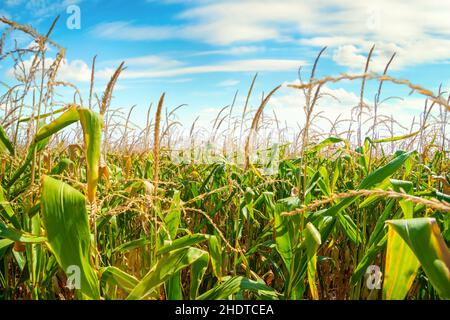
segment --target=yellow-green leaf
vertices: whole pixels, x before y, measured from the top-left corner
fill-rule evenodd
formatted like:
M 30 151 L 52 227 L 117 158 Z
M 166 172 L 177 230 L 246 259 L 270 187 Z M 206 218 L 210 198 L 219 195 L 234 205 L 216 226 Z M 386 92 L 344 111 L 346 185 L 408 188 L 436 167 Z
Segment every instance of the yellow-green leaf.
M 41 202 L 44 226 L 47 232 L 48 244 L 58 263 L 65 272 L 70 268 L 79 269 L 81 298 L 92 299 L 99 299 L 99 285 L 97 277 L 91 264 L 90 257 L 91 238 L 90 233 L 85 198 L 83 194 L 69 185 L 65 183 L 47 176 L 43 176 L 42 181 L 42 193 Z
M 95 201 L 97 187 L 99 176 L 99 170 L 101 150 L 101 138 L 103 123 L 103 116 L 89 109 L 79 109 L 79 114 L 81 125 L 83 130 L 85 154 L 87 163 L 88 199 L 90 203 L 94 203 Z
M 450 299 L 450 252 L 446 245 L 436 221 L 434 218 L 416 218 L 418 219 L 396 220 L 388 221 L 390 232 L 394 232 L 399 235 L 404 242 L 419 261 L 423 269 L 429 280 L 442 299 Z M 402 259 L 402 257 L 397 258 Z

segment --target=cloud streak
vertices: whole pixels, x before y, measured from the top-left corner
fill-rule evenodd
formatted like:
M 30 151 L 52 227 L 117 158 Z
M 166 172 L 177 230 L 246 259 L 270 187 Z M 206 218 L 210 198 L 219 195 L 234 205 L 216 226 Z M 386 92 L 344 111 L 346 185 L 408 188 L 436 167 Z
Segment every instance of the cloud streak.
M 313 47 L 330 46 L 333 59 L 338 64 L 354 69 L 358 67 L 372 44 L 376 44 L 373 67 L 374 71 L 379 71 L 393 52 L 398 52 L 393 68 L 404 68 L 411 65 L 450 61 L 450 19 L 446 16 L 450 9 L 450 2 L 417 0 L 402 0 L 394 2 L 386 0 L 381 0 L 374 3 L 364 3 L 347 0 L 326 0 L 310 1 L 286 0 L 282 2 L 273 0 L 261 1 L 250 0 L 246 1 L 231 0 L 224 2 L 194 1 L 174 18 L 176 22 L 170 25 L 141 25 L 128 21 L 111 22 L 98 25 L 93 29 L 93 33 L 102 38 L 131 41 L 180 39 L 203 42 L 215 46 L 223 46 L 217 52 L 237 43 L 242 44 L 251 44 L 268 41 L 297 43 L 302 46 Z

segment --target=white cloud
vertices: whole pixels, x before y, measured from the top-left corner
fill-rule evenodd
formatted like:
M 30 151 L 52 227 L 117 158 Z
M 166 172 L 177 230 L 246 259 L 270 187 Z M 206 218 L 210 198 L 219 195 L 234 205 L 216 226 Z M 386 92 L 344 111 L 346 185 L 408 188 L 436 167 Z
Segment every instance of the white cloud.
M 229 79 L 227 80 L 225 80 L 219 83 L 218 84 L 219 87 L 233 87 L 239 84 L 240 82 L 239 80 Z
M 102 23 L 94 27 L 91 31 L 96 36 L 107 39 L 132 41 L 155 40 L 161 40 L 174 37 L 180 32 L 179 27 L 161 26 L 138 26 L 134 25 L 130 22 L 124 21 L 116 21 L 112 22 Z
M 254 53 L 262 52 L 266 49 L 265 48 L 261 46 L 239 46 L 235 47 L 232 47 L 224 49 L 203 51 L 192 54 L 192 56 L 214 55 L 240 55 Z
M 300 66 L 306 65 L 306 62 L 299 60 L 275 59 L 259 59 L 237 60 L 228 61 L 209 65 L 187 66 L 181 62 L 176 60 L 166 59 L 162 57 L 150 55 L 123 59 L 130 68 L 123 71 L 120 77 L 122 79 L 137 79 L 166 78 L 189 75 L 211 73 L 249 72 L 294 71 Z M 91 67 L 84 61 L 79 59 L 68 61 L 70 60 L 64 59 L 61 64 L 57 76 L 57 80 L 73 82 L 89 82 L 91 75 Z M 96 70 L 96 79 L 109 80 L 115 71 L 118 61 L 109 61 L 107 65 L 115 65 L 112 67 L 100 68 Z M 12 68 L 7 71 L 8 77 L 23 76 L 22 68 L 18 69 Z M 23 65 L 27 73 L 28 73 L 32 63 L 32 58 L 24 61 Z M 55 61 L 51 58 L 46 58 L 45 65 L 47 69 Z M 186 82 L 192 79 L 176 79 L 172 81 Z M 224 83 L 221 85 L 235 85 L 232 83 Z
M 325 118 L 317 117 L 312 123 L 313 129 L 322 132 L 328 132 L 331 127 L 330 121 L 333 122 L 337 119 L 342 120 L 337 127 L 337 133 L 347 131 L 350 123 L 349 120 L 356 121 L 355 114 L 352 114 L 352 109 L 359 104 L 360 97 L 353 92 L 340 88 L 332 88 L 324 86 L 321 91 L 324 95 L 317 103 L 314 114 L 320 114 Z M 396 99 L 389 100 L 379 106 L 378 114 L 380 122 L 377 125 L 377 131 L 381 136 L 390 134 L 382 124 L 382 120 L 392 116 L 398 121 L 399 125 L 394 125 L 395 134 L 404 134 L 408 132 L 403 127 L 410 128 L 413 120 L 418 121 L 419 117 L 423 110 L 425 98 L 418 96 L 406 96 L 402 100 Z M 296 128 L 297 124 L 304 126 L 305 116 L 303 108 L 305 104 L 305 98 L 301 90 L 290 88 L 286 88 L 278 92 L 269 102 L 266 112 L 271 113 L 274 109 L 278 119 L 284 127 L 285 123 L 291 128 Z M 374 121 L 370 120 L 363 125 L 363 134 L 367 131 Z M 368 113 L 363 115 L 363 123 L 373 115 L 373 109 Z M 353 123 L 353 129 L 356 129 L 356 123 Z M 373 108 L 370 103 L 369 104 L 370 108 Z
M 167 59 L 157 55 L 149 55 L 145 56 L 141 56 L 132 58 L 127 58 L 124 60 L 126 65 L 129 66 L 146 66 L 165 67 L 169 67 L 178 66 L 182 64 L 180 61 L 169 59 Z
M 114 22 L 98 26 L 95 30 L 98 35 L 108 38 L 126 40 L 156 40 L 177 38 L 202 41 L 213 45 L 226 46 L 236 43 L 253 43 L 263 41 L 291 41 L 311 47 L 330 46 L 336 63 L 353 68 L 361 67 L 356 64 L 362 62 L 372 44 L 376 44 L 372 70 L 380 71 L 393 52 L 397 52 L 397 57 L 392 68 L 402 68 L 417 64 L 450 61 L 450 20 L 447 15 L 450 10 L 450 1 L 428 0 L 402 0 L 396 1 L 380 0 L 375 3 L 371 1 L 335 0 L 302 1 L 298 0 L 277 1 L 273 0 L 259 1 L 253 0 L 243 1 L 231 0 L 226 2 L 193 1 L 194 5 L 183 11 L 176 17 L 179 21 L 177 25 L 154 26 L 136 25 L 130 22 Z
M 84 0 L 56 0 L 58 1 L 52 0 L 26 0 L 24 8 L 34 16 L 40 18 L 40 19 L 54 16 L 61 12 L 65 11 L 68 6 L 81 3 Z M 12 3 L 22 4 L 22 1 L 18 0 L 12 0 Z
M 58 81 L 77 82 L 86 82 L 90 81 L 91 71 L 89 66 L 82 60 L 70 60 L 64 59 L 61 63 L 58 72 L 56 80 Z M 8 76 L 13 77 L 17 74 L 20 78 L 23 74 L 22 68 L 12 68 L 8 70 Z M 33 59 L 32 58 L 24 61 L 23 66 L 28 75 Z M 45 58 L 45 67 L 46 69 L 50 67 L 55 60 L 51 58 Z M 38 78 L 41 71 L 39 67 L 36 73 Z
M 125 70 L 122 75 L 122 79 L 145 78 L 160 78 L 186 75 L 210 73 L 244 72 L 255 72 L 274 71 L 278 72 L 283 71 L 291 71 L 295 70 L 300 66 L 305 66 L 306 62 L 299 60 L 277 59 L 249 59 L 247 60 L 236 60 L 208 65 L 192 66 L 187 66 L 175 68 L 170 68 L 162 70 L 147 69 L 135 70 Z

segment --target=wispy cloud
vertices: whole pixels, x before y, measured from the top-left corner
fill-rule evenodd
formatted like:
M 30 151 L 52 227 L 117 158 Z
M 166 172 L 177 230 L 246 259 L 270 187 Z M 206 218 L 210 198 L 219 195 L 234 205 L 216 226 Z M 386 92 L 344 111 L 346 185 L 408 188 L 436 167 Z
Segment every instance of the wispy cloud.
M 102 38 L 114 40 L 130 41 L 159 40 L 174 38 L 178 38 L 177 34 L 181 34 L 181 28 L 169 26 L 149 26 L 135 25 L 131 22 L 123 21 L 116 21 L 114 22 L 107 22 L 96 25 L 90 32 L 95 35 Z
M 255 53 L 259 53 L 265 51 L 265 47 L 261 46 L 237 46 L 235 47 L 231 47 L 223 49 L 213 50 L 209 50 L 198 52 L 191 55 L 193 56 L 216 55 L 242 55 Z
M 126 79 L 141 78 L 160 78 L 177 76 L 210 73 L 228 73 L 233 72 L 237 73 L 242 72 L 270 72 L 295 71 L 298 67 L 307 65 L 306 61 L 299 60 L 277 59 L 250 59 L 246 60 L 238 60 L 230 61 L 208 65 L 191 66 L 187 66 L 176 68 L 171 68 L 163 70 L 146 69 L 140 70 L 125 70 L 123 73 L 122 78 Z
M 346 0 L 310 1 L 286 0 L 281 2 L 273 0 L 261 1 L 252 0 L 244 1 L 231 0 L 223 2 L 195 1 L 174 18 L 176 22 L 169 25 L 141 25 L 128 21 L 111 22 L 97 26 L 93 31 L 100 37 L 125 40 L 146 40 L 185 39 L 204 42 L 213 45 L 225 47 L 236 43 L 249 44 L 265 41 L 288 41 L 311 47 L 330 46 L 333 58 L 338 64 L 354 68 L 364 57 L 371 45 L 375 43 L 377 48 L 375 53 L 373 66 L 374 70 L 379 70 L 393 52 L 397 52 L 397 57 L 393 67 L 402 68 L 412 65 L 448 61 L 450 56 L 450 19 L 446 16 L 450 9 L 450 2 L 417 0 L 402 0 L 394 2 L 386 0 L 381 0 L 374 3 L 365 3 Z M 215 52 L 220 53 L 220 48 Z
M 56 80 L 72 82 L 86 82 L 90 81 L 90 77 L 91 73 L 90 68 L 86 62 L 78 59 L 74 60 L 70 60 L 64 59 L 60 65 Z M 33 59 L 32 57 L 27 60 L 23 61 L 23 65 L 20 69 L 10 68 L 7 72 L 8 77 L 22 76 L 23 72 L 22 67 L 28 75 L 32 64 Z M 47 69 L 55 60 L 51 58 L 45 58 L 45 65 Z M 40 77 L 41 67 L 36 70 L 37 77 Z M 99 72 L 102 73 L 106 76 L 108 72 L 102 71 Z
M 229 80 L 225 80 L 218 83 L 217 86 L 222 87 L 233 87 L 238 85 L 239 83 L 240 85 L 240 80 L 228 79 Z

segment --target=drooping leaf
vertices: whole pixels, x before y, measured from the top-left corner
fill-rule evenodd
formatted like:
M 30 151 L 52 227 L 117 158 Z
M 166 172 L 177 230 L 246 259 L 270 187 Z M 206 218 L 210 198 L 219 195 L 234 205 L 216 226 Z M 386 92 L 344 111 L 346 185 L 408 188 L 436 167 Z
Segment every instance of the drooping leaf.
M 200 285 L 205 273 L 208 266 L 209 260 L 209 255 L 206 251 L 202 256 L 199 257 L 196 261 L 192 263 L 191 268 L 190 290 L 189 295 L 190 299 L 193 300 L 197 298 Z
M 280 210 L 280 205 L 277 204 L 275 212 L 275 226 L 276 240 L 277 250 L 282 258 L 288 271 L 290 270 L 293 253 L 293 249 L 291 240 L 291 236 L 289 230 L 289 220 L 285 217 L 281 215 Z
M 393 228 L 389 227 L 388 234 L 386 257 L 383 286 L 383 299 L 390 300 L 403 300 L 406 296 L 416 276 L 416 274 L 420 264 L 413 252 Z
M 305 230 L 305 244 L 308 261 L 307 272 L 308 282 L 312 298 L 315 300 L 319 299 L 316 283 L 317 254 L 317 251 L 321 243 L 320 233 L 314 226 L 312 223 L 308 223 Z
M 70 106 L 67 111 L 62 114 L 57 118 L 52 121 L 48 124 L 40 128 L 34 138 L 34 143 L 37 143 L 47 138 L 56 133 L 67 126 L 79 120 L 79 114 L 76 106 Z
M 8 153 L 9 155 L 13 155 L 14 153 L 14 148 L 7 135 L 3 127 L 0 124 L 0 153 Z
M 128 292 L 134 289 L 139 282 L 135 277 L 113 266 L 109 266 L 100 269 L 99 272 L 101 276 L 102 282 L 107 282 L 111 284 L 117 285 Z
M 99 178 L 99 171 L 101 151 L 101 138 L 103 123 L 103 116 L 89 109 L 78 109 L 81 125 L 83 130 L 85 154 L 87 163 L 87 172 L 88 188 L 87 195 L 90 203 L 94 203 L 95 201 L 97 186 Z
M 166 282 L 166 296 L 168 300 L 182 300 L 183 298 L 182 288 L 181 277 L 181 271 L 178 271 L 169 278 Z
M 222 275 L 222 251 L 221 247 L 220 242 L 216 236 L 210 236 L 208 239 L 209 250 L 211 261 L 211 263 L 214 275 L 219 279 L 221 279 Z
M 44 226 L 47 232 L 48 244 L 58 263 L 65 272 L 70 268 L 74 268 L 79 270 L 80 282 L 80 292 L 82 298 L 91 299 L 99 299 L 99 285 L 97 277 L 91 264 L 90 257 L 91 238 L 90 233 L 85 198 L 80 192 L 67 184 L 47 176 L 43 176 L 42 181 L 42 193 L 41 202 Z
M 181 219 L 181 208 L 180 191 L 176 190 L 173 197 L 169 211 L 165 217 L 165 222 L 167 229 L 169 233 L 169 239 L 173 241 L 176 237 Z
M 0 238 L 4 238 L 18 242 L 27 243 L 41 243 L 46 242 L 47 238 L 43 236 L 39 236 L 33 235 L 29 233 L 18 230 L 8 226 L 1 222 L 0 223 Z
M 200 242 L 205 241 L 208 237 L 208 235 L 202 234 L 190 234 L 192 235 L 188 235 L 178 238 L 170 243 L 162 247 L 158 250 L 157 254 L 160 255 L 167 253 L 174 250 L 186 247 L 192 246 Z
M 257 282 L 246 278 L 241 276 L 237 276 L 231 278 L 219 285 L 213 288 L 201 295 L 196 299 L 201 300 L 220 300 L 227 299 L 230 295 L 235 294 L 239 292 L 244 290 L 248 290 L 253 292 L 257 295 L 263 298 L 268 299 L 278 299 L 278 295 L 276 291 L 272 288 L 262 283 Z
M 151 269 L 147 274 L 131 292 L 127 298 L 129 300 L 138 300 L 143 299 L 155 289 L 167 280 L 173 275 L 184 268 L 189 266 L 205 254 L 205 251 L 191 247 L 184 248 L 173 251 L 161 256 L 157 263 Z
M 442 299 L 450 299 L 450 252 L 443 239 L 436 221 L 434 218 L 415 218 L 417 219 L 395 220 L 388 221 L 389 233 L 394 233 L 401 239 L 397 242 L 403 241 L 414 257 L 422 267 L 429 280 Z M 404 257 L 400 256 L 398 259 L 403 261 Z M 389 249 L 389 240 L 388 242 L 388 251 Z
M 15 228 L 20 229 L 21 227 L 19 221 L 16 216 L 12 208 L 10 203 L 7 200 L 5 196 L 4 191 L 2 186 L 0 186 L 0 216 L 4 218 L 6 220 L 12 223 Z

